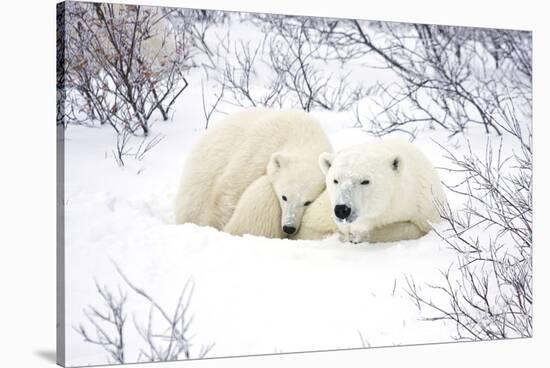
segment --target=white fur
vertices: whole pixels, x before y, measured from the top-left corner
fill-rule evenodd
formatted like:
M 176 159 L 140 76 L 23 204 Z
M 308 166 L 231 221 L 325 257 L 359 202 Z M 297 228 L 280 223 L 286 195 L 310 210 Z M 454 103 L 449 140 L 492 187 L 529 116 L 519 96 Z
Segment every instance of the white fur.
M 311 240 L 319 240 L 338 232 L 338 228 L 331 215 L 332 211 L 332 206 L 325 189 L 306 211 L 303 217 L 301 226 L 297 234 L 293 237 L 294 239 Z
M 320 164 L 326 175 L 327 190 L 317 200 L 324 205 L 312 207 L 315 212 L 305 214 L 302 226 L 302 231 L 297 234 L 297 238 L 320 238 L 335 231 L 335 223 L 342 236 L 343 240 L 355 242 L 379 242 L 415 239 L 425 235 L 431 228 L 430 224 L 441 221 L 434 201 L 444 205 L 446 199 L 440 180 L 434 168 L 424 154 L 414 144 L 398 139 L 386 138 L 351 147 L 335 154 L 328 153 L 320 155 Z M 338 204 L 345 205 L 352 209 L 349 218 L 343 221 L 335 216 L 334 208 Z M 308 233 L 305 229 L 314 229 Z
M 233 214 L 223 230 L 231 234 L 240 236 L 247 234 L 272 238 L 282 238 L 285 236 L 281 226 L 281 210 L 279 202 L 268 177 L 265 175 L 259 178 L 248 187 L 241 197 Z
M 330 143 L 317 122 L 308 114 L 300 110 L 272 110 L 259 108 L 245 110 L 230 116 L 207 132 L 192 151 L 186 163 L 176 199 L 176 223 L 190 222 L 222 229 L 228 225 L 228 231 L 236 233 L 249 233 L 246 222 L 250 224 L 253 233 L 255 228 L 246 217 L 256 217 L 258 221 L 265 221 L 265 217 L 277 217 L 278 226 L 287 225 L 299 228 L 306 202 L 314 200 L 324 188 L 324 177 L 317 163 L 320 152 L 331 151 Z M 252 205 L 259 201 L 266 201 L 272 209 L 273 198 L 269 198 L 269 192 L 276 197 L 280 204 L 279 213 L 275 209 L 268 214 L 262 214 L 263 219 L 253 214 L 259 207 Z M 242 202 L 234 220 L 229 222 L 240 200 Z M 266 190 L 267 194 L 262 194 L 260 190 Z M 255 182 L 254 188 L 247 189 Z M 271 224 L 264 229 L 272 229 Z M 272 187 L 265 186 L 268 181 Z M 287 200 L 282 199 L 283 194 Z

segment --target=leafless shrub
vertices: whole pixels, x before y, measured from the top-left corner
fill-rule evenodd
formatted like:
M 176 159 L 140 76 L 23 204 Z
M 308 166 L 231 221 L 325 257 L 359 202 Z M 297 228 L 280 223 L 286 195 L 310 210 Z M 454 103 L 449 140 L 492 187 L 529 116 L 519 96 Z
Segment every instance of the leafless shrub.
M 65 47 L 64 47 L 66 36 L 66 13 L 64 4 L 58 4 L 56 14 L 56 125 L 65 127 L 70 117 L 66 118 L 66 106 L 65 102 L 66 98 L 66 88 L 65 84 L 66 74 L 65 66 L 64 62 L 65 58 Z
M 85 342 L 95 344 L 101 346 L 109 355 L 109 359 L 113 359 L 113 362 L 123 364 L 125 361 L 124 348 L 125 350 L 124 329 L 126 318 L 125 305 L 127 297 L 119 288 L 118 295 L 113 294 L 106 286 L 102 286 L 96 281 L 96 289 L 103 301 L 106 311 L 103 312 L 96 308 L 91 306 L 84 312 L 88 321 L 95 328 L 95 336 L 91 335 L 81 323 L 76 330 L 83 338 Z
M 106 286 L 101 286 L 96 282 L 97 290 L 107 307 L 105 313 L 92 306 L 85 312 L 88 322 L 95 328 L 96 337 L 91 336 L 87 329 L 82 325 L 74 329 L 83 337 L 85 342 L 99 345 L 109 353 L 109 357 L 117 363 L 169 361 L 205 357 L 215 344 L 202 345 L 195 354 L 189 329 L 193 318 L 189 314 L 189 306 L 193 290 L 192 284 L 189 280 L 185 285 L 178 299 L 175 310 L 171 313 L 157 302 L 154 298 L 143 289 L 138 287 L 128 279 L 119 267 L 115 264 L 116 269 L 126 285 L 132 293 L 145 299 L 150 305 L 148 320 L 144 325 L 134 315 L 133 320 L 135 329 L 143 341 L 144 347 L 139 348 L 139 353 L 135 361 L 130 361 L 125 353 L 128 348 L 125 338 L 128 328 L 125 324 L 126 320 L 126 304 L 127 296 L 119 288 L 119 297 L 114 296 Z M 160 322 L 154 319 L 154 315 L 160 315 Z
M 144 138 L 142 139 L 140 144 L 137 148 L 134 155 L 135 158 L 140 161 L 144 158 L 146 154 L 162 141 L 165 137 L 161 135 L 157 135 L 153 137 L 149 139 L 150 138 Z
M 150 151 L 164 139 L 164 136 L 160 135 L 140 137 L 140 144 L 136 147 L 130 146 L 131 140 L 135 138 L 133 136 L 128 130 L 124 130 L 116 136 L 116 145 L 112 152 L 114 159 L 119 167 L 125 167 L 125 158 L 130 157 L 139 161 L 143 160 L 147 153 Z
M 359 331 L 357 331 L 358 333 L 362 348 L 369 348 L 371 347 L 371 343 L 365 338 L 364 338 L 363 334 Z
M 379 61 L 369 67 L 391 69 L 403 82 L 397 86 L 386 86 L 380 92 L 382 112 L 373 118 L 373 131 L 381 136 L 393 131 L 398 127 L 404 128 L 409 125 L 439 126 L 455 134 L 464 131 L 467 125 L 481 124 L 487 132 L 494 132 L 500 135 L 503 124 L 497 113 L 500 100 L 523 98 L 530 101 L 531 79 L 531 37 L 529 32 L 413 24 L 409 25 L 385 22 L 371 22 L 352 20 L 326 20 L 315 24 L 316 30 L 320 33 L 319 40 L 331 49 L 333 57 L 345 61 L 357 59 L 370 54 L 377 57 L 370 59 Z
M 346 110 L 356 101 L 362 97 L 363 91 L 359 88 L 351 90 L 348 79 L 349 74 L 334 78 L 333 75 L 322 72 L 313 62 L 314 47 L 308 46 L 302 28 L 294 38 L 282 36 L 270 39 L 270 59 L 271 65 L 281 80 L 284 86 L 298 101 L 301 108 L 307 112 L 317 107 L 329 110 Z
M 190 9 L 170 9 L 169 18 L 172 24 L 176 26 L 179 35 L 185 46 L 184 49 L 187 55 L 186 60 L 190 62 L 190 66 L 198 66 L 200 65 L 212 70 L 216 69 L 220 61 L 221 54 L 217 50 L 212 48 L 212 41 L 211 37 L 216 37 L 216 33 L 211 31 L 215 25 L 225 24 L 228 18 L 228 14 L 222 11 Z M 218 43 L 224 46 L 224 41 L 217 39 Z
M 130 141 L 131 135 L 127 130 L 123 130 L 121 133 L 116 136 L 116 149 L 117 150 L 113 149 L 113 156 L 118 166 L 121 167 L 125 166 L 124 158 L 129 155 L 128 142 Z
M 233 45 L 233 51 L 234 61 L 226 61 L 223 77 L 220 82 L 230 94 L 230 98 L 223 99 L 225 102 L 242 107 L 262 106 L 269 107 L 277 107 L 282 108 L 285 104 L 285 96 L 289 93 L 284 88 L 281 78 L 271 70 L 267 70 L 263 73 L 259 71 L 262 65 L 260 60 L 264 49 L 263 41 L 254 45 L 249 42 L 245 42 L 241 41 Z M 259 78 L 266 78 L 263 89 L 256 91 L 251 90 Z
M 149 362 L 187 359 L 191 359 L 191 339 L 189 336 L 189 329 L 192 318 L 188 316 L 188 310 L 190 301 L 193 291 L 191 283 L 188 281 L 184 287 L 178 299 L 178 302 L 174 313 L 169 313 L 161 306 L 144 290 L 134 285 L 117 266 L 117 270 L 125 282 L 134 292 L 147 300 L 151 305 L 147 327 L 143 327 L 134 319 L 134 323 L 137 330 L 140 335 L 147 343 L 147 349 L 141 349 L 138 362 L 142 356 Z M 153 332 L 153 317 L 155 312 L 159 313 L 165 326 L 157 329 L 161 332 Z M 199 352 L 197 358 L 202 358 L 212 349 L 213 344 L 201 347 Z
M 354 114 L 356 123 L 355 127 L 361 127 L 373 135 L 379 137 L 396 132 L 408 135 L 411 141 L 415 139 L 418 133 L 419 127 L 416 123 L 425 122 L 430 122 L 430 119 L 422 118 L 403 118 L 403 109 L 397 106 L 409 96 L 397 99 L 393 97 L 389 100 L 383 98 L 382 100 L 374 98 L 369 98 L 369 100 L 374 107 L 376 113 L 373 117 L 371 112 L 370 117 L 366 118 L 359 108 L 359 102 L 355 106 Z M 388 91 L 394 86 L 385 86 L 380 83 L 378 83 L 368 90 L 376 95 L 389 96 Z
M 208 129 L 211 116 L 215 112 L 218 105 L 223 97 L 225 89 L 225 83 L 221 84 L 220 90 L 217 96 L 215 96 L 216 100 L 211 104 L 209 108 L 206 107 L 207 103 L 205 95 L 204 86 L 204 82 L 201 81 L 201 86 L 202 104 L 203 112 L 205 119 L 205 129 Z
M 83 3 L 69 3 L 67 7 L 66 66 L 67 91 L 77 95 L 68 101 L 75 105 L 74 109 L 87 119 L 110 125 L 119 133 L 124 130 L 135 134 L 139 130 L 146 136 L 149 132 L 149 121 L 154 112 L 158 112 L 164 120 L 168 119 L 169 112 L 176 100 L 188 85 L 182 66 L 185 53 L 179 51 L 178 35 L 166 20 L 167 14 L 157 8 L 128 5 Z
M 298 102 L 300 107 L 307 112 L 316 107 L 324 109 L 340 111 L 347 110 L 357 101 L 364 97 L 366 92 L 362 86 L 351 83 L 349 78 L 350 73 L 342 73 L 342 61 L 330 64 L 330 60 L 323 53 L 324 48 L 318 39 L 318 32 L 312 31 L 319 20 L 315 18 L 272 15 L 254 15 L 273 35 L 268 40 L 270 66 L 275 71 L 284 87 Z
M 532 336 L 532 159 L 530 127 L 520 128 L 516 119 L 511 119 L 505 129 L 507 135 L 513 137 L 520 148 L 519 152 L 504 154 L 502 140 L 496 151 L 488 140 L 484 154 L 480 159 L 471 149 L 462 157 L 441 146 L 452 165 L 448 170 L 460 175 L 460 182 L 446 185 L 449 191 L 466 199 L 462 209 L 454 211 L 448 206 L 439 208 L 446 227 L 436 232 L 447 245 L 456 251 L 459 263 L 443 273 L 444 283 L 428 286 L 432 293 L 421 292 L 412 279 L 408 279 L 408 293 L 419 308 L 427 308 L 430 320 L 449 320 L 456 323 L 456 338 L 466 340 L 495 339 Z
M 234 60 L 228 60 L 225 67 L 224 82 L 232 97 L 228 102 L 239 106 L 298 107 L 306 111 L 316 108 L 341 111 L 348 109 L 367 93 L 360 85 L 351 83 L 349 73 L 342 72 L 339 60 L 328 66 L 327 61 L 321 55 L 320 44 L 313 38 L 309 28 L 312 20 L 306 17 L 290 17 L 290 16 L 251 14 L 246 20 L 264 29 L 266 35 L 264 39 L 256 44 L 241 42 L 235 44 L 232 55 Z M 263 87 L 252 90 L 252 86 L 263 85 Z M 332 72 L 326 71 L 332 68 Z

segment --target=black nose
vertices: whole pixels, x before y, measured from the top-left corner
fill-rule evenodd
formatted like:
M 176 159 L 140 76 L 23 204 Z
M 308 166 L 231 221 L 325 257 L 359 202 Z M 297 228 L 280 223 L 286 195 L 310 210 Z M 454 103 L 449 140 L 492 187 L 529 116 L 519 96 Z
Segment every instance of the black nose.
M 286 234 L 291 235 L 295 233 L 296 232 L 296 228 L 291 226 L 284 225 L 283 228 L 283 230 Z
M 341 219 L 345 219 L 349 217 L 351 213 L 351 208 L 345 205 L 336 205 L 334 208 L 334 212 L 337 217 Z

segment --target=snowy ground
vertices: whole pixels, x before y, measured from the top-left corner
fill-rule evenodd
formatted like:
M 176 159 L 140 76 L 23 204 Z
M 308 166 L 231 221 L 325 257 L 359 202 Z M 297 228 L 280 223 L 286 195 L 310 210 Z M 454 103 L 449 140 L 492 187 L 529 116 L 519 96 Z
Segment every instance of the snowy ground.
M 205 123 L 201 108 L 200 74 L 196 72 L 189 76 L 190 87 L 179 98 L 172 121 L 155 123 L 151 135 L 161 135 L 165 138 L 141 160 L 127 159 L 125 168 L 118 167 L 112 153 L 117 138 L 110 127 L 94 128 L 79 126 L 68 126 L 65 138 L 66 320 L 67 366 L 107 363 L 107 353 L 99 346 L 84 342 L 75 329 L 81 324 L 93 331 L 83 311 L 89 304 L 102 309 L 102 301 L 95 288 L 94 279 L 115 291 L 118 287 L 128 293 L 126 334 L 127 362 L 136 361 L 143 342 L 133 323 L 147 325 L 150 304 L 130 292 L 113 265 L 117 264 L 134 284 L 150 293 L 168 311 L 174 311 L 180 293 L 186 282 L 191 279 L 194 287 L 189 309 L 194 317 L 190 328 L 196 352 L 202 345 L 215 344 L 208 356 L 212 357 L 425 343 L 451 341 L 455 328 L 454 324 L 423 320 L 423 314 L 405 293 L 406 277 L 413 278 L 417 285 L 440 281 L 440 272 L 456 261 L 454 252 L 447 249 L 433 232 L 418 240 L 378 245 L 340 243 L 336 236 L 320 241 L 274 240 L 248 236 L 241 238 L 195 225 L 175 225 L 172 209 L 176 188 L 186 155 L 203 132 Z M 363 130 L 353 127 L 355 121 L 352 113 L 315 112 L 336 150 L 372 139 Z M 432 139 L 457 152 L 467 149 L 462 138 L 457 136 L 448 141 L 446 132 L 428 130 L 421 133 L 415 142 L 437 166 L 448 166 L 443 157 L 443 151 Z M 484 150 L 485 134 L 469 133 L 473 150 Z M 375 82 L 381 71 L 363 69 L 368 72 L 365 78 Z M 458 198 L 448 195 L 451 207 L 456 208 L 461 205 Z M 439 171 L 443 181 L 454 182 L 447 171 Z M 222 111 L 229 112 L 237 108 L 227 105 Z M 224 115 L 219 113 L 212 118 L 212 124 Z M 140 142 L 136 138 L 131 144 L 136 148 Z
M 172 121 L 155 124 L 154 132 L 165 136 L 164 140 L 140 161 L 129 159 L 125 168 L 118 168 L 112 156 L 114 137 L 109 127 L 95 129 L 70 125 L 66 132 L 66 225 L 67 365 L 80 365 L 106 363 L 106 354 L 100 347 L 84 342 L 73 328 L 82 323 L 87 326 L 83 309 L 89 305 L 102 306 L 100 297 L 95 290 L 94 279 L 114 289 L 125 286 L 112 263 L 118 264 L 132 282 L 146 290 L 162 305 L 172 311 L 186 280 L 191 279 L 195 287 L 190 306 L 194 318 L 191 328 L 196 346 L 216 343 L 209 356 L 227 356 L 358 347 L 363 345 L 378 346 L 450 341 L 454 325 L 422 321 L 422 315 L 405 293 L 405 276 L 413 277 L 418 285 L 437 279 L 454 259 L 453 253 L 446 249 L 433 232 L 420 240 L 378 245 L 352 245 L 339 242 L 336 236 L 322 241 L 273 240 L 249 236 L 242 238 L 194 225 L 174 225 L 172 208 L 175 191 L 185 156 L 194 142 L 202 133 L 202 117 L 199 112 L 187 111 L 184 116 L 177 114 Z M 317 113 L 336 149 L 371 139 L 362 130 L 345 127 L 354 121 L 345 114 Z M 129 318 L 146 323 L 149 305 L 137 296 L 129 296 Z M 425 134 L 417 142 L 436 164 L 441 163 L 441 151 Z M 130 331 L 128 360 L 137 358 L 140 337 Z M 184 106 L 198 96 L 188 93 L 180 102 Z M 128 330 L 136 330 L 128 323 Z

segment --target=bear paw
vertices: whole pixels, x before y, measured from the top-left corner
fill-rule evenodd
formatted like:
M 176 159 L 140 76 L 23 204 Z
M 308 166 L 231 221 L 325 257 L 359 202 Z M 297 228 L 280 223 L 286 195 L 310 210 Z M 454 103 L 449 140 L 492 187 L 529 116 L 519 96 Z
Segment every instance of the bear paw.
M 339 237 L 339 241 L 346 243 L 358 244 L 364 242 L 363 236 L 361 234 L 353 233 L 349 233 L 343 234 L 341 233 Z

